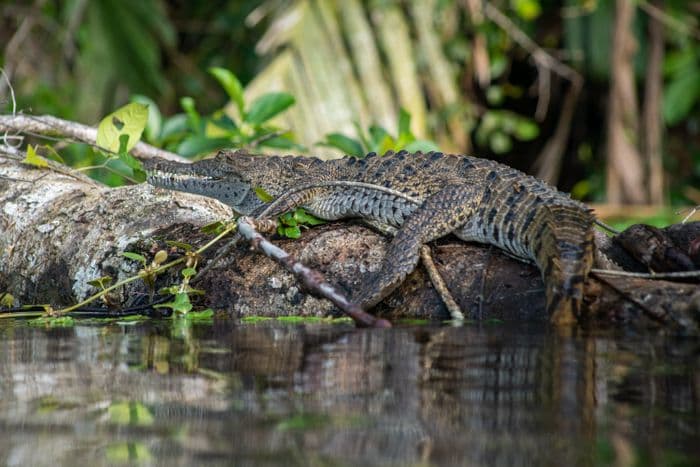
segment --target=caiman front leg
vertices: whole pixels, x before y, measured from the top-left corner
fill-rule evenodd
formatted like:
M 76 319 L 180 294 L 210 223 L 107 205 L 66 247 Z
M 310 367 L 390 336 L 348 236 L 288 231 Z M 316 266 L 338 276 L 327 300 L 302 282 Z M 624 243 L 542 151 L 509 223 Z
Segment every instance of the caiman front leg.
M 427 243 L 450 233 L 465 224 L 470 215 L 474 213 L 480 202 L 482 192 L 473 186 L 457 183 L 448 185 L 440 191 L 431 196 L 415 211 L 407 218 L 390 243 L 380 270 L 366 279 L 352 299 L 366 310 L 373 307 L 386 297 L 402 283 L 406 276 L 414 270 L 419 259 L 422 246 Z

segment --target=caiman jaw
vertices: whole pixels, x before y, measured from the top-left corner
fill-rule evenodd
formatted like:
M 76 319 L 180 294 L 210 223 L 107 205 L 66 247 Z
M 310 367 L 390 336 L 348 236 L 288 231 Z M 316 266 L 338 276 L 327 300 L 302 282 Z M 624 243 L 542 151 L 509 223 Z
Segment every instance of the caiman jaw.
M 158 187 L 179 189 L 184 190 L 193 185 L 215 183 L 221 180 L 221 178 L 190 173 L 180 173 L 168 172 L 157 170 L 147 171 L 147 179 L 148 183 Z

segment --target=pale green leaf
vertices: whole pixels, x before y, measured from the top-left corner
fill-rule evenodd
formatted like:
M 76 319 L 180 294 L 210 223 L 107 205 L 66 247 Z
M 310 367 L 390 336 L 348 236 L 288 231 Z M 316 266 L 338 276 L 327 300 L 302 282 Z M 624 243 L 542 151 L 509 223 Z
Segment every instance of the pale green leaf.
M 41 168 L 48 167 L 48 162 L 44 158 L 37 154 L 36 149 L 31 145 L 27 145 L 26 156 L 21 162 L 36 167 Z
M 130 103 L 105 117 L 100 123 L 98 127 L 96 143 L 100 147 L 108 151 L 115 153 L 119 152 L 120 146 L 120 138 L 124 135 L 128 136 L 128 141 L 126 145 L 126 151 L 130 150 L 137 144 L 140 139 L 148 119 L 148 106 L 138 103 Z

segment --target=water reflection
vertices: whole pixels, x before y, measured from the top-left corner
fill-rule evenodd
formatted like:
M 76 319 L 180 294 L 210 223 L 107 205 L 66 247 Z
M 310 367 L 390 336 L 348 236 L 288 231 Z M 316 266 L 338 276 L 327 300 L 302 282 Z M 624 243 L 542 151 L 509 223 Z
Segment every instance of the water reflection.
M 307 464 L 314 463 L 385 465 L 538 465 L 657 464 L 696 465 L 700 455 L 698 341 L 662 337 L 618 336 L 567 336 L 535 329 L 498 325 L 457 328 L 420 327 L 362 331 L 340 325 L 235 325 L 227 320 L 206 324 L 160 322 L 84 325 L 63 329 L 46 329 L 4 319 L 0 324 L 0 461 L 5 465 L 99 465 L 126 462 L 150 464 Z

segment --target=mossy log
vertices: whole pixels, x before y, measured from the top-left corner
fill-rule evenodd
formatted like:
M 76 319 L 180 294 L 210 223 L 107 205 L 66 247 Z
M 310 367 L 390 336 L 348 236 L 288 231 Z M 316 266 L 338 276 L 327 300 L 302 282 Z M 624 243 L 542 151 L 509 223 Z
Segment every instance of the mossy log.
M 17 304 L 51 303 L 54 307 L 73 304 L 97 291 L 87 281 L 106 275 L 118 280 L 136 273 L 142 265 L 121 255 L 125 251 L 138 252 L 151 259 L 157 250 L 166 249 L 173 259 L 183 252 L 165 242 L 170 239 L 199 247 L 211 239 L 211 234 L 201 233 L 200 226 L 233 216 L 229 208 L 209 198 L 152 188 L 145 184 L 116 188 L 106 188 L 65 167 L 37 168 L 20 163 L 16 157 L 7 154 L 0 156 L 0 293 L 11 293 Z M 448 237 L 432 245 L 434 259 L 442 276 L 469 320 L 548 321 L 544 313 L 544 288 L 537 268 L 506 256 L 494 247 L 466 243 Z M 206 293 L 198 299 L 201 305 L 224 311 L 233 317 L 294 315 L 323 316 L 339 313 L 328 301 L 305 294 L 293 277 L 274 262 L 241 243 L 195 284 Z M 695 330 L 700 312 L 700 293 L 696 283 L 592 275 L 588 282 L 586 296 L 591 321 L 607 324 L 631 323 L 668 329 Z M 388 239 L 355 222 L 329 223 L 304 231 L 300 240 L 272 239 L 300 260 L 324 274 L 329 282 L 348 292 L 358 285 L 363 277 L 379 268 Z M 373 312 L 393 320 L 421 318 L 443 320 L 449 316 L 421 266 Z M 142 281 L 136 281 L 123 288 L 111 301 L 123 307 L 150 301 L 154 294 Z M 180 271 L 175 268 L 157 276 L 156 289 L 181 282 Z M 216 246 L 202 256 L 202 264 L 216 254 Z

